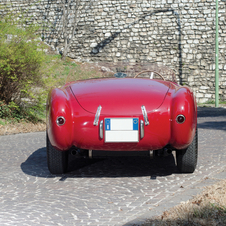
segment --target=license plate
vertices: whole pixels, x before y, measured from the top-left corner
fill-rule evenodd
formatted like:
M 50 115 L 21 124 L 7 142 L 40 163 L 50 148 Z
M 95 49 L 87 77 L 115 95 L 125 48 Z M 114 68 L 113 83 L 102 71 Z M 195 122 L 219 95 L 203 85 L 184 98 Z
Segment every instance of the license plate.
M 137 118 L 105 118 L 104 123 L 106 124 L 104 125 L 105 131 L 105 141 L 106 143 L 111 142 L 139 142 L 139 131 L 138 127 L 139 123 L 139 119 Z

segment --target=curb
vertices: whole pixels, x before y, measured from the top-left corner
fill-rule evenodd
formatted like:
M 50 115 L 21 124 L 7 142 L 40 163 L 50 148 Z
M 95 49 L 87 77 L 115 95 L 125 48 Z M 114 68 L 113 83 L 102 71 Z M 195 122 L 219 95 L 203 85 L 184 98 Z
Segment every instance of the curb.
M 221 180 L 226 179 L 226 168 L 220 172 L 213 175 L 208 178 L 201 181 L 191 187 L 185 191 L 181 193 L 175 197 L 170 197 L 164 200 L 164 203 L 160 203 L 159 206 L 156 207 L 150 211 L 148 211 L 140 216 L 129 222 L 123 225 L 124 226 L 139 226 L 145 224 L 147 220 L 152 218 L 158 216 L 162 215 L 164 211 L 169 210 L 169 209 L 178 205 L 182 202 L 185 202 L 191 199 L 202 192 L 206 186 L 209 186 L 214 184 Z

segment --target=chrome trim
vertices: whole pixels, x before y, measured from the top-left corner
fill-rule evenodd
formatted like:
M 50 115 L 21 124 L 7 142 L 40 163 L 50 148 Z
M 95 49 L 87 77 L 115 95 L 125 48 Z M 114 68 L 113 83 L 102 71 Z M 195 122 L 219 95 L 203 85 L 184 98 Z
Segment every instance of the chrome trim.
M 144 121 L 142 120 L 140 120 L 140 134 L 141 140 L 144 136 Z
M 102 109 L 101 104 L 97 109 L 97 110 L 93 124 L 94 126 L 98 126 L 98 123 L 101 110 Z
M 184 115 L 180 114 L 178 116 L 177 114 L 176 121 L 178 124 L 183 124 L 185 122 L 186 118 Z M 185 120 L 181 123 L 182 122 L 178 122 L 178 117 L 180 117 L 181 115 L 184 119 Z
M 99 135 L 102 140 L 103 138 L 103 121 L 104 120 L 100 121 L 100 126 Z
M 57 116 L 56 123 L 58 126 L 63 126 L 64 125 L 66 121 L 64 117 L 63 116 L 59 116 L 58 118 Z M 65 121 L 64 122 L 63 124 L 59 124 L 58 119 L 61 118 Z
M 145 106 L 141 106 L 142 113 L 144 118 L 145 124 L 146 126 L 149 125 L 149 122 L 146 109 Z
M 92 150 L 89 150 L 89 155 L 88 153 L 90 160 L 92 157 Z

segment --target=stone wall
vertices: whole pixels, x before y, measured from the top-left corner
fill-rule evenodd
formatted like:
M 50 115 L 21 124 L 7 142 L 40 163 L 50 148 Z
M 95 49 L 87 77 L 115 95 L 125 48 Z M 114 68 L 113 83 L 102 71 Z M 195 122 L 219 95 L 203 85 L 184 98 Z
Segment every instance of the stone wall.
M 153 1 L 143 0 L 81 0 L 82 4 L 88 4 L 79 15 L 78 29 L 77 29 L 68 55 L 74 59 L 88 61 L 113 61 L 136 62 L 147 62 L 167 65 L 174 70 L 180 83 L 191 86 L 196 95 L 198 102 L 206 102 L 215 98 L 215 1 L 207 0 L 157 0 Z M 42 25 L 42 35 L 46 42 L 54 49 L 61 49 L 63 41 L 61 36 L 62 26 L 62 8 L 61 1 L 57 0 L 50 0 L 32 1 L 19 0 L 12 1 L 10 7 L 19 12 L 22 9 L 28 17 L 32 17 L 32 21 Z M 226 101 L 226 56 L 225 52 L 226 34 L 226 0 L 221 0 L 219 3 L 219 67 L 220 99 Z M 74 13 L 71 11 L 68 27 L 68 35 L 70 36 L 71 28 Z M 0 3 L 5 3 L 7 0 L 1 0 Z

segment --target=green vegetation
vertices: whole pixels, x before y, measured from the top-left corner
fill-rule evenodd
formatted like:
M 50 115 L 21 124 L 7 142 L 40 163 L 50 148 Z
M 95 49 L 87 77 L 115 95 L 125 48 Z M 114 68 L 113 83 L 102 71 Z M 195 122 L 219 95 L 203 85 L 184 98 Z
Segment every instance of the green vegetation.
M 198 103 L 198 106 L 205 106 L 203 107 L 210 105 L 215 105 L 215 100 L 210 100 L 204 103 Z M 219 104 L 225 105 L 226 103 L 226 101 L 221 101 L 220 99 Z
M 75 62 L 75 61 L 67 57 L 65 61 L 61 60 L 61 56 L 59 55 L 47 55 L 46 57 L 46 61 L 43 65 L 41 72 L 44 76 L 43 77 L 45 88 L 48 90 L 53 87 L 56 87 L 64 85 L 64 84 L 72 81 L 91 78 L 98 77 L 102 76 L 101 72 L 93 65 L 92 64 Z
M 45 55 L 43 51 L 43 45 L 35 34 L 39 28 L 33 25 L 24 27 L 25 21 L 21 16 L 21 20 L 17 20 L 16 15 L 10 14 L 6 14 L 0 21 L 0 118 L 5 119 L 9 119 L 13 121 L 18 121 L 22 119 L 28 120 L 37 121 L 36 111 L 40 108 L 39 98 L 35 97 L 33 92 L 34 86 L 41 86 L 44 84 L 40 70 L 45 59 Z
M 87 64 L 77 63 L 68 58 L 63 62 L 60 55 L 48 55 L 44 53 L 43 49 L 49 49 L 35 34 L 39 28 L 33 25 L 29 26 L 23 26 L 25 22 L 22 17 L 19 22 L 11 15 L 6 15 L 0 22 L 0 120 L 1 118 L 0 124 L 3 125 L 7 123 L 16 122 L 23 120 L 35 123 L 45 118 L 45 104 L 48 92 L 53 87 L 58 87 L 73 80 L 89 78 L 98 76 L 98 71 L 93 67 Z
M 37 26 L 28 24 L 22 15 L 9 13 L 0 18 L 0 126 L 8 123 L 22 121 L 20 120 L 29 121 L 35 123 L 45 118 L 45 107 L 48 91 L 53 87 L 58 87 L 63 85 L 68 82 L 75 80 L 101 76 L 98 72 L 95 67 L 88 64 L 80 63 L 76 63 L 72 60 L 68 58 L 63 62 L 60 55 L 47 55 L 44 50 L 50 48 L 44 44 L 40 37 L 36 35 L 39 29 Z

